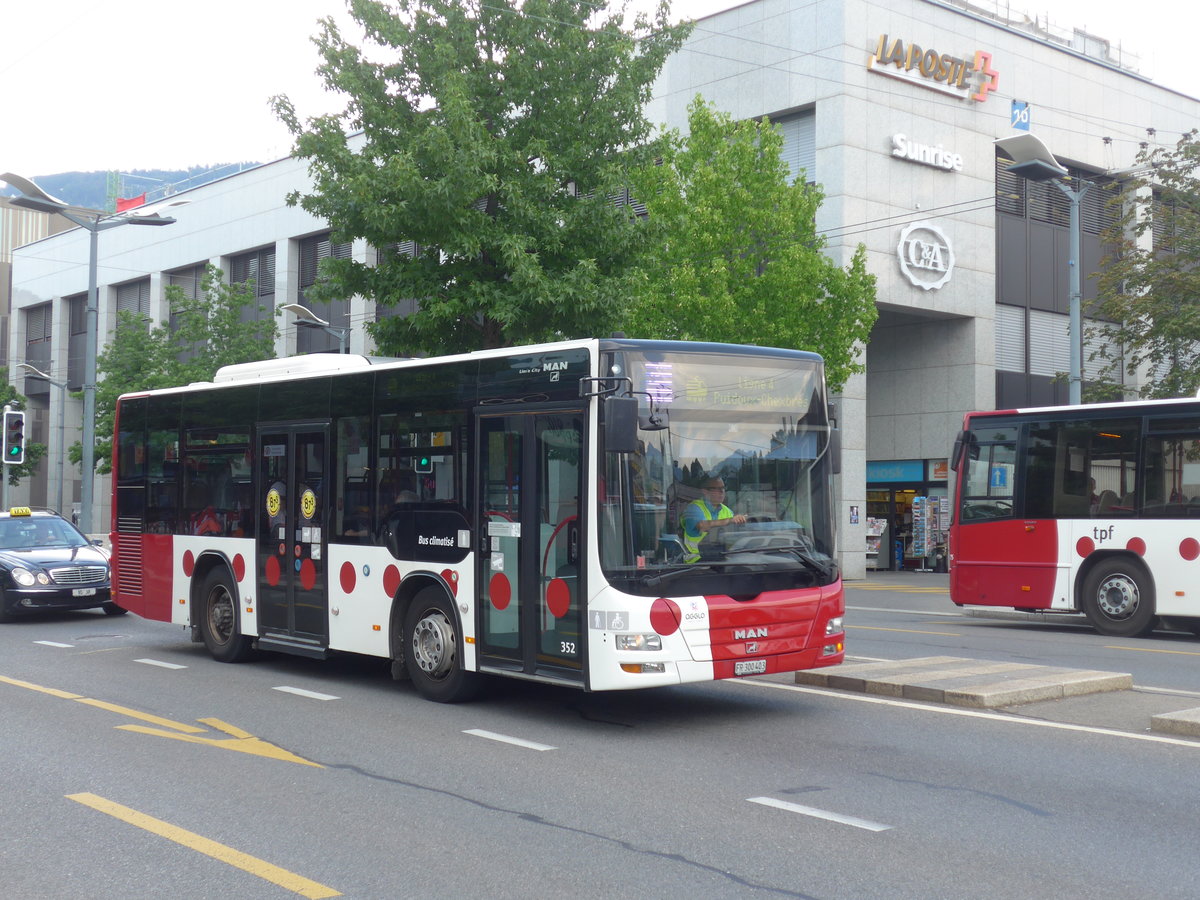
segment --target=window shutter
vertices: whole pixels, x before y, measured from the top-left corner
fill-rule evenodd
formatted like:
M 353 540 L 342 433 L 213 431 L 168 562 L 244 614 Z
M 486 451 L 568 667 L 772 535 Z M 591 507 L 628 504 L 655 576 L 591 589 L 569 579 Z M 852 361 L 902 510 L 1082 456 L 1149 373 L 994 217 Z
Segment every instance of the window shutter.
M 1000 370 L 1024 373 L 1026 369 L 1026 333 L 1025 322 L 1026 310 L 1021 307 L 997 304 L 995 326 L 996 348 L 996 368 Z
M 1031 309 L 1029 327 L 1029 372 L 1035 375 L 1052 376 L 1060 372 L 1067 372 L 1070 367 L 1070 355 L 1069 320 L 1067 316 L 1044 311 Z
M 804 112 L 779 118 L 773 122 L 779 128 L 783 138 L 781 157 L 788 166 L 794 181 L 803 169 L 807 183 L 817 182 L 815 146 L 815 111 L 809 110 Z

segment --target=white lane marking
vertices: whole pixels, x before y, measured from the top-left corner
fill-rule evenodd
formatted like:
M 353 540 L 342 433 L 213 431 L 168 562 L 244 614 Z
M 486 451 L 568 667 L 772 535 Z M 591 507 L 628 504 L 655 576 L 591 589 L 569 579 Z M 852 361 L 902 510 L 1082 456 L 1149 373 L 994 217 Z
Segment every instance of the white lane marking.
M 529 749 L 540 751 L 554 750 L 556 747 L 497 733 L 480 729 L 467 729 L 464 733 Z
M 1200 741 L 1173 738 L 1151 734 L 1145 734 L 1026 718 L 958 707 L 946 707 L 865 695 L 765 681 L 740 680 L 735 683 L 824 696 L 844 700 L 871 704 L 884 705 L 954 716 L 985 719 L 1008 724 L 1047 728 L 1148 742 L 1159 743 L 1200 749 Z
M 163 661 L 156 660 L 148 658 L 142 658 L 140 659 L 135 659 L 134 662 L 140 663 L 157 667 L 174 670 L 184 669 L 188 666 L 178 664 L 174 664 Z
M 33 643 L 58 648 L 71 648 L 76 645 L 46 640 L 38 640 Z
M 854 817 L 847 816 L 816 808 L 796 804 L 767 797 L 753 797 L 746 799 L 750 802 L 799 814 L 831 821 L 870 831 L 877 832 L 891 829 L 893 826 Z
M 336 700 L 341 698 L 337 696 L 315 692 L 299 688 L 287 686 L 279 686 L 272 688 L 278 691 L 288 693 L 307 698 L 325 701 L 326 700 Z

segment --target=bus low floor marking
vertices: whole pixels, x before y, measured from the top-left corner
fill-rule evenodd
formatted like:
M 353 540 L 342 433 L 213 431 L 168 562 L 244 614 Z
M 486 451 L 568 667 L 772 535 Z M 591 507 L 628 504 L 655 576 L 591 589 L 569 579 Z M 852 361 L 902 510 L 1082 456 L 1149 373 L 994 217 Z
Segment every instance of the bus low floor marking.
M 311 900 L 341 896 L 339 891 L 197 834 L 91 793 L 65 795 L 70 799 L 117 819 L 211 857 Z

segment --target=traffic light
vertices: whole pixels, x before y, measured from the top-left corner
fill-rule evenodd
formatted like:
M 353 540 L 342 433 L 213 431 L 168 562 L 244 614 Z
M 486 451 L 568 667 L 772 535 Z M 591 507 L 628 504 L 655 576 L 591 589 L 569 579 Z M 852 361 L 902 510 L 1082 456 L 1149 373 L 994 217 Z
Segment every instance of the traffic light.
M 25 462 L 25 436 L 24 432 L 25 418 L 24 412 L 18 411 L 5 411 L 3 417 L 3 463 L 18 465 Z
M 415 464 L 415 472 L 419 474 L 431 474 L 433 470 L 432 461 L 432 457 L 428 454 L 420 454 L 416 457 Z

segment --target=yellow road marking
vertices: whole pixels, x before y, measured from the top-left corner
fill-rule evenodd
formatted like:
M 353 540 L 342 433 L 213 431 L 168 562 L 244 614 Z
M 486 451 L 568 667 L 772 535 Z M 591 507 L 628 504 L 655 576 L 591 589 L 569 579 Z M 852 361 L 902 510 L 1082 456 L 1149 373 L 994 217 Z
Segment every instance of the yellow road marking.
M 257 755 L 319 768 L 325 768 L 320 764 L 307 760 L 268 742 L 259 739 L 240 729 L 216 719 L 209 718 L 199 720 L 233 736 L 229 738 L 219 738 L 199 737 L 192 734 L 184 734 L 137 725 L 125 725 L 117 726 L 118 730 L 123 730 L 195 743 Z
M 179 731 L 194 734 L 203 733 L 205 729 L 183 723 L 178 722 L 122 706 L 103 701 L 85 697 L 77 697 L 78 702 L 144 721 L 152 723 Z
M 320 768 L 324 767 L 258 738 L 239 728 L 216 718 L 205 718 L 198 721 L 231 737 L 198 737 L 205 734 L 206 729 L 115 704 L 6 677 L 0 675 L 0 682 L 71 700 L 155 725 L 161 727 L 153 728 L 142 725 L 119 725 L 118 729 L 201 744 Z
M 79 793 L 66 796 L 70 799 L 132 825 L 228 864 L 312 900 L 342 896 L 339 891 L 217 842 L 91 793 Z
M 1193 655 L 1200 656 L 1200 651 L 1187 651 L 1145 648 L 1140 647 L 1118 646 L 1106 646 L 1105 649 L 1122 650 L 1136 652 L 1155 653 L 1185 655 Z
M 82 699 L 80 695 L 41 686 L 3 676 L 0 676 L 0 682 L 48 694 L 54 696 L 66 699 Z
M 877 591 L 885 591 L 907 593 L 926 593 L 948 595 L 950 591 L 946 588 L 930 587 L 902 587 L 887 585 L 872 585 L 856 583 L 844 583 L 844 588 L 848 590 Z
M 845 629 L 871 630 L 906 633 L 942 636 L 949 636 L 960 637 L 961 635 L 954 633 L 950 633 L 918 630 L 872 626 L 852 625 L 847 625 Z

